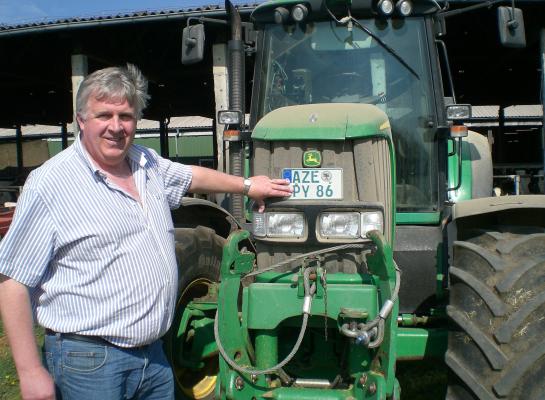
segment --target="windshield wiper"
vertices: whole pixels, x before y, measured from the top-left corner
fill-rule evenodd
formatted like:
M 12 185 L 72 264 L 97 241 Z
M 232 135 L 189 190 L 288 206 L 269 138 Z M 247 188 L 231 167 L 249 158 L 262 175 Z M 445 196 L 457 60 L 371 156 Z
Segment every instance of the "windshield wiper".
M 358 20 L 352 17 L 349 8 L 348 11 L 348 17 L 343 18 L 340 20 L 337 19 L 331 11 L 326 5 L 326 9 L 330 16 L 338 23 L 344 25 L 348 23 L 352 23 L 358 27 L 374 39 L 387 51 L 392 55 L 408 70 L 419 80 L 421 80 L 419 76 L 413 68 L 392 48 L 370 30 L 359 22 Z
M 350 16 L 351 19 L 354 24 L 374 39 L 386 50 L 391 54 L 404 66 L 420 81 L 420 78 L 416 71 L 391 47 L 387 44 L 370 30 L 354 18 Z

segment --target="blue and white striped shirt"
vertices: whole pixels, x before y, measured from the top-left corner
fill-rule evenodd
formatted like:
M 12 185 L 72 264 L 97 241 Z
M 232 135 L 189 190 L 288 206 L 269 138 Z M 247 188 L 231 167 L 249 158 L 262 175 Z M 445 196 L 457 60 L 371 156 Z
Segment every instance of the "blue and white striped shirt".
M 174 231 L 170 209 L 178 207 L 191 182 L 191 168 L 159 157 L 154 151 L 134 144 L 129 151 L 128 157 L 142 205 L 113 184 L 95 167 L 79 139 L 74 144 L 31 173 L 20 196 L 10 230 L 0 244 L 0 273 L 29 286 L 35 317 L 39 324 L 54 331 L 101 336 L 119 346 L 132 347 L 150 343 L 164 334 L 171 324 L 176 299 L 178 278 L 174 244 Z

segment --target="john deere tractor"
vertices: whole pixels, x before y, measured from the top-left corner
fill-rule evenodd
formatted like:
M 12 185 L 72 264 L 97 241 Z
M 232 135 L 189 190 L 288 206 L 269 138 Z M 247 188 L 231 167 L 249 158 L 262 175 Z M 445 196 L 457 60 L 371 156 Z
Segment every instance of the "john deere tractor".
M 228 25 L 229 109 L 219 113 L 217 122 L 225 124 L 224 140 L 228 170 L 241 176 L 264 175 L 291 180 L 293 196 L 269 201 L 261 214 L 242 196 L 232 196 L 220 204 L 189 198 L 177 218 L 186 225 L 175 233 L 180 267 L 180 292 L 173 327 L 166 340 L 181 399 L 400 399 L 405 391 L 396 374 L 396 364 L 433 359 L 444 361 L 448 374 L 441 399 L 543 399 L 545 371 L 545 196 L 492 197 L 492 161 L 487 139 L 469 130 L 461 123 L 470 116 L 471 107 L 446 98 L 442 75 L 448 75 L 448 59 L 442 40 L 444 8 L 434 0 L 281 0 L 262 3 L 253 11 L 250 22 L 242 22 L 237 10 L 227 2 Z M 202 19 L 184 28 L 182 61 L 187 64 L 201 61 L 205 47 L 204 33 L 217 21 Z M 504 16 L 506 34 L 500 39 L 507 45 L 520 45 L 520 10 L 508 7 L 497 12 Z M 256 53 L 250 116 L 246 121 L 244 64 L 246 53 Z

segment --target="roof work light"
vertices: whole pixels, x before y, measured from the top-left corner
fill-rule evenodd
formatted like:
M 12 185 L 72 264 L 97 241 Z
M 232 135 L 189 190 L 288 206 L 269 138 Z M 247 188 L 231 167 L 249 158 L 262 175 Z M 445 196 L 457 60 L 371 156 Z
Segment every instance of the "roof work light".
M 381 0 L 377 3 L 377 7 L 379 11 L 379 12 L 385 16 L 389 16 L 393 14 L 394 10 L 394 4 L 393 0 Z
M 277 24 L 285 24 L 288 20 L 289 16 L 289 12 L 286 8 L 282 7 L 277 7 L 274 11 L 274 19 Z
M 411 1 L 409 0 L 399 0 L 396 5 L 396 10 L 398 14 L 404 17 L 408 16 L 412 13 L 413 9 L 413 5 Z
M 306 18 L 308 15 L 308 8 L 303 4 L 297 4 L 292 8 L 291 15 L 294 21 L 299 22 L 303 22 Z

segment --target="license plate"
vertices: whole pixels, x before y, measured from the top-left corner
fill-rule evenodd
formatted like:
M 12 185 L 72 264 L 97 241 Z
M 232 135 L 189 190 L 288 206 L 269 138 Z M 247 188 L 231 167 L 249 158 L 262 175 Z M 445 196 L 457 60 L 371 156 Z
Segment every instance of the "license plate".
M 312 168 L 304 168 L 300 169 L 283 169 L 283 178 L 289 180 L 293 188 L 293 192 L 289 200 L 342 199 L 343 197 L 342 176 L 343 172 L 341 168 L 332 169 Z

